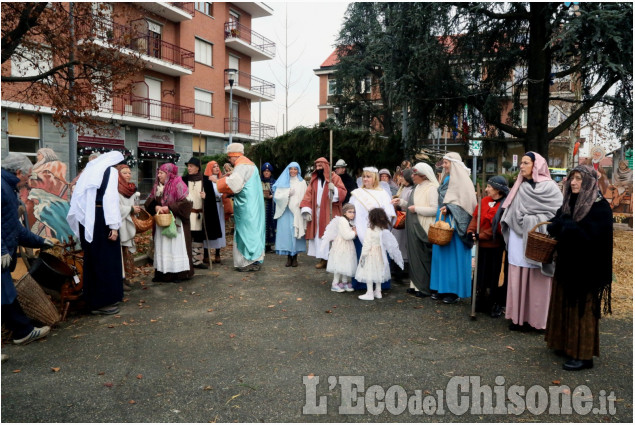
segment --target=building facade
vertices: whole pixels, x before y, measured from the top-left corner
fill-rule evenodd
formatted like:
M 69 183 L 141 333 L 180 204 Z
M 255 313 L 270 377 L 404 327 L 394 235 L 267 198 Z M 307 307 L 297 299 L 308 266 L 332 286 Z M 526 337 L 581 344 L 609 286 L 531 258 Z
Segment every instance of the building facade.
M 103 33 L 104 42 L 128 33 L 122 55 L 132 50 L 140 55 L 145 68 L 134 78 L 130 93 L 101 101 L 99 110 L 94 112 L 109 129 L 107 138 L 89 129 L 81 129 L 77 141 L 78 170 L 82 169 L 90 152 L 117 149 L 123 151 L 133 165 L 133 180 L 137 180 L 143 197 L 150 191 L 159 164 L 169 161 L 176 162 L 183 171 L 185 162 L 193 155 L 211 155 L 223 152 L 231 137 L 233 141 L 254 142 L 275 136 L 275 126 L 251 120 L 252 103 L 272 101 L 275 97 L 275 85 L 251 74 L 252 61 L 272 60 L 275 56 L 275 43 L 251 29 L 254 19 L 273 15 L 273 9 L 262 2 L 159 2 L 115 3 L 94 3 L 100 9 L 100 24 L 97 30 Z M 53 124 L 50 107 L 12 101 L 10 88 L 3 84 L 2 103 L 2 157 L 9 152 L 23 152 L 35 159 L 35 152 L 42 147 L 52 148 L 63 162 L 69 162 L 69 134 Z M 12 72 L 11 67 L 20 65 L 13 63 L 2 68 L 3 74 Z M 80 40 L 83 28 L 77 28 Z

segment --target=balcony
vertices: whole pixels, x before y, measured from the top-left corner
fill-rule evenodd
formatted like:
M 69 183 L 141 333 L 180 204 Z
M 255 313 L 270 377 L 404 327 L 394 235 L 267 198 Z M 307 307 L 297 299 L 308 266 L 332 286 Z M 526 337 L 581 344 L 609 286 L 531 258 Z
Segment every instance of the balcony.
M 169 122 L 169 123 L 190 126 L 194 126 L 194 108 L 169 103 L 133 95 L 122 95 L 115 96 L 111 99 L 105 99 L 100 102 L 99 112 L 115 114 L 122 116 L 122 120 L 126 121 L 126 117 L 133 118 L 137 118 L 154 121 Z
M 272 101 L 275 97 L 275 84 L 268 82 L 244 72 L 239 71 L 233 85 L 233 94 L 254 101 Z M 230 88 L 227 70 L 225 72 L 224 82 L 225 86 L 225 92 L 230 93 Z
M 224 122 L 224 131 L 227 135 L 230 132 L 240 138 L 241 137 L 252 140 L 264 140 L 268 138 L 276 137 L 276 130 L 275 126 L 247 120 L 235 118 L 231 119 L 225 117 Z
M 272 60 L 275 56 L 275 43 L 247 27 L 241 24 L 234 22 L 225 22 L 225 46 L 251 57 L 252 61 Z
M 106 47 L 113 47 L 120 48 L 122 52 L 130 54 L 134 52 L 140 53 L 140 57 L 147 68 L 172 76 L 191 75 L 194 68 L 194 52 L 182 48 L 142 32 L 138 31 L 137 27 L 141 28 L 145 20 L 133 21 L 134 27 L 119 24 L 100 17 L 94 16 L 92 20 L 84 20 L 78 21 L 78 36 L 80 40 L 92 40 Z
M 136 2 L 137 5 L 157 15 L 167 19 L 173 22 L 181 22 L 191 20 L 194 15 L 194 2 Z

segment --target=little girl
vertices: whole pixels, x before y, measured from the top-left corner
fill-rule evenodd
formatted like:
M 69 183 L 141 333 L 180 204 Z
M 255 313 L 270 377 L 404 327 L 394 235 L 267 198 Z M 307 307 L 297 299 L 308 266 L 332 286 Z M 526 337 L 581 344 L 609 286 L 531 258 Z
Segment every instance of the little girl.
M 367 293 L 358 297 L 362 300 L 382 299 L 381 288 L 381 283 L 391 278 L 389 263 L 386 253 L 388 253 L 398 266 L 403 270 L 404 266 L 403 260 L 398 243 L 394 236 L 390 231 L 391 225 L 389 220 L 383 208 L 375 208 L 370 211 L 368 216 L 369 224 L 369 229 L 366 233 L 362 247 L 361 255 L 355 276 L 355 279 L 360 282 L 366 283 L 367 289 Z M 376 289 L 373 292 L 373 283 Z
M 332 240 L 333 242 L 328 257 L 327 272 L 334 273 L 334 278 L 332 284 L 331 291 L 340 293 L 345 291 L 352 292 L 353 288 L 350 282 L 350 277 L 354 276 L 357 265 L 357 259 L 356 252 L 353 240 L 357 234 L 353 221 L 355 217 L 355 207 L 351 204 L 347 203 L 342 208 L 342 212 L 343 216 L 334 217 L 325 229 L 323 240 L 327 243 Z

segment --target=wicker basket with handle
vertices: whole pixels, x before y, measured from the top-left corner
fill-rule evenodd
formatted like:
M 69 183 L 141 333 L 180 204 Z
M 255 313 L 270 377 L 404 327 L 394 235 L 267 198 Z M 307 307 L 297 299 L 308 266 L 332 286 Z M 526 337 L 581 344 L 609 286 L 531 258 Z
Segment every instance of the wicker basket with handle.
M 143 233 L 152 228 L 154 224 L 154 219 L 145 209 L 141 208 L 139 213 L 135 213 L 131 214 L 131 218 L 134 224 L 137 233 Z
M 159 214 L 161 213 L 154 215 L 154 220 L 158 226 L 165 227 L 170 225 L 172 220 L 172 215 L 168 213 L 169 214 Z
M 61 317 L 57 309 L 44 291 L 28 272 L 15 283 L 17 294 L 17 299 L 25 313 L 28 317 L 45 325 L 52 326 L 60 321 Z
M 553 255 L 557 242 L 558 241 L 547 235 L 535 231 L 535 229 L 544 224 L 550 224 L 550 222 L 539 222 L 528 232 L 527 243 L 525 253 L 525 257 L 531 260 L 542 263 L 551 263 L 553 260 Z
M 442 246 L 449 244 L 452 238 L 454 230 L 453 228 L 446 229 L 448 228 L 436 227 L 444 220 L 440 220 L 429 226 L 428 237 L 430 243 Z

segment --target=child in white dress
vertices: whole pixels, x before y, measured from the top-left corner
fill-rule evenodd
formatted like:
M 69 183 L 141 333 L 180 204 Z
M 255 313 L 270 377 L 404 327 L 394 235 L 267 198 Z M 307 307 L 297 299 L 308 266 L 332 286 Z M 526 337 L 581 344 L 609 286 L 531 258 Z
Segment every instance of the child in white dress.
M 323 240 L 328 243 L 328 241 L 333 241 L 328 257 L 327 271 L 334 274 L 331 291 L 342 293 L 343 291 L 352 292 L 353 288 L 350 280 L 355 273 L 357 265 L 357 259 L 356 252 L 353 240 L 357 234 L 353 221 L 355 217 L 355 207 L 351 204 L 345 204 L 342 208 L 342 212 L 343 216 L 334 217 L 325 229 Z
M 362 300 L 382 299 L 381 288 L 381 283 L 391 278 L 389 264 L 386 252 L 388 253 L 398 266 L 403 270 L 404 266 L 403 260 L 398 243 L 394 236 L 390 231 L 391 227 L 390 222 L 383 208 L 375 208 L 370 211 L 368 216 L 369 226 L 365 236 L 359 261 L 355 275 L 355 279 L 360 282 L 366 283 L 367 289 L 367 293 L 358 297 Z M 375 287 L 373 292 L 373 283 Z

